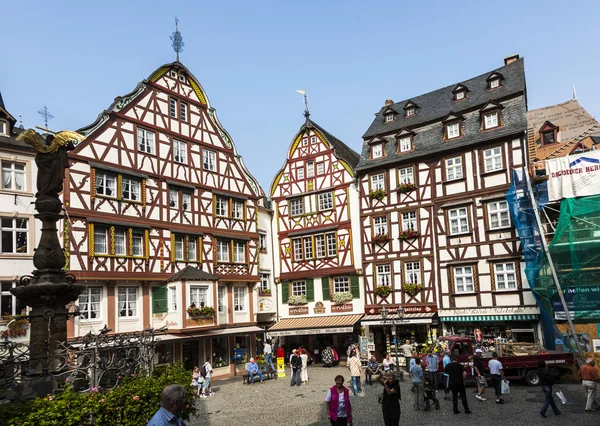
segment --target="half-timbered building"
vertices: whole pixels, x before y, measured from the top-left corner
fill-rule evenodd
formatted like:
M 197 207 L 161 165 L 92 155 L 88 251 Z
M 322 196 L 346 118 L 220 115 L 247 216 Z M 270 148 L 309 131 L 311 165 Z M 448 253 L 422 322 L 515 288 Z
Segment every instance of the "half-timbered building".
M 485 337 L 512 337 L 513 333 L 522 332 L 525 339 L 535 339 L 539 332 L 538 309 L 525 278 L 520 244 L 504 196 L 511 183 L 511 170 L 526 165 L 526 96 L 524 62 L 517 56 L 506 58 L 503 67 L 470 79 L 400 102 L 386 101 L 365 134 L 360 161 L 357 168 L 360 185 L 360 208 L 366 293 L 366 314 L 362 324 L 375 335 L 376 347 L 390 350 L 389 340 L 381 326 L 380 310 L 384 305 L 393 313 L 397 307 L 403 307 L 404 315 L 397 337 L 422 343 L 442 333 L 472 333 L 478 328 Z
M 264 194 L 242 161 L 231 138 L 223 128 L 200 83 L 180 62 L 174 62 L 160 67 L 128 94 L 117 98 L 92 124 L 78 131 L 87 137 L 70 153 L 71 163 L 63 196 L 68 218 L 64 224 L 64 238 L 69 269 L 86 288 L 77 302 L 80 318 L 76 319 L 70 331 L 74 336 L 96 331 L 105 324 L 116 333 L 168 326 L 168 335 L 163 337 L 158 362 L 182 361 L 190 368 L 200 365 L 210 354 L 216 375 L 233 373 L 231 362 L 234 348 L 239 349 L 236 359 L 242 368 L 253 348 L 256 325 L 256 289 L 260 280 L 258 213 Z
M 276 175 L 270 190 L 275 214 L 277 246 L 276 269 L 276 280 L 278 284 L 279 322 L 268 330 L 273 337 L 284 336 L 285 344 L 307 346 L 319 352 L 331 344 L 342 348 L 353 333 L 354 326 L 363 314 L 362 276 L 359 234 L 358 197 L 353 168 L 358 163 L 359 155 L 310 119 L 307 110 L 305 123 L 293 139 L 283 167 Z

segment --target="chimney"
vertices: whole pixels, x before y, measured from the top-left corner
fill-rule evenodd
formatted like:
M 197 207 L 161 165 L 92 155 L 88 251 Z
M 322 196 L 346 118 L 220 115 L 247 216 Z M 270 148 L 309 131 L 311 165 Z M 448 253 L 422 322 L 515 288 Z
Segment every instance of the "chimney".
M 506 66 L 507 65 L 517 61 L 520 57 L 519 54 L 514 54 L 504 58 L 504 62 Z
M 394 101 L 390 99 L 387 99 L 385 102 L 385 106 L 389 106 L 394 104 Z

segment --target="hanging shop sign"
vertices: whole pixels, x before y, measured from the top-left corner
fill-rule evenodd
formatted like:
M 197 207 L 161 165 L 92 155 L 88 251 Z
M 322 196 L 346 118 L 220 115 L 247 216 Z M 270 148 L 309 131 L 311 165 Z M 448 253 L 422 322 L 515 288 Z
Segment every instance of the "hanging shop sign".
M 289 308 L 289 315 L 306 315 L 309 313 L 308 306 L 303 306 L 299 307 Z
M 412 313 L 431 313 L 439 311 L 436 305 L 406 305 L 402 306 L 405 314 Z M 364 312 L 369 315 L 380 315 L 382 306 L 375 306 L 373 307 L 367 307 Z M 398 306 L 386 306 L 390 315 L 395 315 L 397 312 Z
M 353 308 L 353 307 L 352 303 L 346 303 L 348 304 L 336 305 L 331 305 L 331 312 L 333 313 L 348 312 L 352 312 Z
M 594 320 L 594 322 L 600 319 L 600 286 L 591 286 L 587 287 L 573 287 L 565 290 L 563 294 L 567 305 L 567 308 L 572 319 L 581 320 Z M 555 319 L 566 320 L 566 314 L 559 297 L 556 293 L 552 299 L 554 313 Z
M 313 310 L 314 312 L 314 314 L 322 314 L 326 313 L 326 309 L 323 303 L 324 302 L 316 302 Z
M 273 308 L 273 304 L 271 300 L 270 299 L 262 298 L 264 299 L 259 299 L 258 302 L 259 311 L 261 312 L 265 311 L 269 311 Z
M 570 198 L 600 194 L 600 152 L 597 151 L 546 160 L 546 169 L 549 177 L 548 184 L 548 196 L 550 201 L 559 200 L 563 198 Z
M 269 336 L 275 337 L 280 336 L 305 335 L 322 334 L 348 333 L 352 333 L 354 327 L 350 326 L 348 327 L 343 327 L 325 328 L 305 329 L 287 330 L 268 332 Z
M 521 306 L 519 307 L 501 307 L 479 308 L 461 308 L 439 311 L 438 313 L 440 317 L 461 316 L 484 315 L 505 315 L 518 314 L 539 315 L 539 309 L 536 307 L 525 307 Z

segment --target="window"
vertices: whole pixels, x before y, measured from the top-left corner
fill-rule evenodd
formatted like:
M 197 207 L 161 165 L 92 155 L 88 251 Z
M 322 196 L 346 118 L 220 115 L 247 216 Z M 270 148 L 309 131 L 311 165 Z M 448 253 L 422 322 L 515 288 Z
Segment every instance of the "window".
M 196 260 L 197 258 L 197 243 L 196 238 L 192 237 L 189 237 L 187 241 L 187 254 L 188 260 Z
M 417 228 L 417 215 L 415 211 L 411 211 L 413 212 L 403 212 L 402 215 L 402 230 L 406 231 L 407 230 L 416 230 Z
M 175 287 L 169 287 L 168 289 L 169 309 L 170 312 L 176 312 L 177 310 L 177 288 Z
M 316 136 L 312 136 L 310 139 L 311 144 L 313 144 L 317 143 L 317 139 Z
M 303 237 L 304 253 L 305 260 L 308 260 L 313 258 L 312 236 L 306 236 L 308 237 Z
M 177 77 L 177 72 L 175 70 L 171 70 L 170 73 L 170 75 L 171 77 L 176 79 Z
M 186 192 L 182 192 L 182 209 L 185 211 L 190 210 L 192 206 L 192 204 L 191 200 L 192 196 L 191 194 Z
M 0 134 L 4 135 L 8 135 L 6 122 L 2 120 L 0 120 Z
M 130 228 L 110 226 L 103 226 L 94 224 L 94 255 L 111 255 L 123 257 L 127 256 L 144 257 L 144 238 L 145 232 Z
M 489 172 L 502 169 L 503 165 L 502 164 L 502 154 L 501 147 L 495 147 L 497 148 L 488 149 L 484 151 L 485 172 Z
M 137 129 L 138 147 L 138 151 L 143 152 L 150 154 L 154 154 L 154 132 L 145 129 L 139 128 Z
M 184 254 L 184 250 L 185 236 L 180 235 L 176 235 L 175 238 L 175 260 L 177 261 L 181 261 L 185 260 Z
M 0 313 L 4 314 L 13 315 L 19 315 L 23 313 L 23 311 L 27 311 L 27 307 L 25 304 L 10 293 L 10 289 L 16 287 L 17 282 L 5 281 L 0 282 Z
M 405 168 L 399 169 L 399 183 L 404 184 L 413 184 L 414 180 L 413 167 L 409 167 Z
M 229 204 L 227 198 L 219 196 L 217 196 L 216 199 L 216 215 L 222 217 L 227 217 L 229 216 L 228 211 Z
M 191 262 L 195 262 L 199 261 L 199 250 L 198 248 L 202 241 L 196 236 L 190 235 L 172 234 L 172 240 L 174 252 L 172 254 L 172 261 Z
M 119 317 L 137 317 L 137 287 L 118 287 L 118 303 Z
M 28 219 L 20 218 L 7 218 L 3 217 L 0 221 L 1 237 L 1 253 L 14 254 L 24 254 L 28 253 Z
M 96 173 L 96 185 L 95 189 L 97 195 L 102 195 L 108 197 L 112 197 L 117 198 L 116 186 L 117 178 L 115 174 L 109 172 L 98 170 Z
M 323 234 L 319 234 L 314 236 L 316 258 L 320 259 L 325 257 L 325 237 Z
M 394 121 L 394 114 L 392 113 L 388 113 L 386 114 L 385 115 L 385 123 L 392 122 Z
M 510 219 L 508 205 L 507 201 L 499 201 L 497 202 L 491 202 L 487 204 L 488 210 L 489 228 L 493 229 L 509 227 L 510 225 Z
M 327 253 L 328 257 L 333 257 L 337 255 L 337 251 L 336 234 L 334 233 L 328 233 L 324 235 L 326 235 L 327 247 Z
M 297 172 L 297 179 L 299 180 L 303 180 L 304 178 L 304 168 L 302 167 L 298 167 Z
M 259 234 L 259 250 L 262 252 L 266 252 L 267 250 L 267 238 L 266 234 L 261 234 L 263 233 Z
M 185 103 L 181 102 L 180 103 L 180 118 L 182 121 L 186 121 L 187 119 L 187 106 Z
M 246 293 L 246 288 L 244 287 L 234 287 L 234 311 L 239 312 L 244 312 L 246 309 L 245 305 Z
M 290 214 L 293 216 L 301 215 L 305 212 L 304 211 L 303 199 L 299 198 L 301 199 L 295 199 L 290 201 Z
M 187 144 L 184 142 L 173 139 L 173 151 L 174 159 L 176 162 L 183 163 L 183 164 L 187 163 Z
M 310 260 L 316 257 L 319 259 L 327 257 L 333 257 L 337 255 L 336 235 L 334 231 L 322 234 L 317 234 L 310 236 L 298 237 L 292 239 L 292 248 L 294 261 Z
M 400 152 L 404 152 L 412 150 L 411 137 L 409 136 L 406 137 L 402 137 L 399 141 Z
M 94 227 L 94 254 L 108 254 L 108 245 L 107 230 L 106 228 Z
M 140 257 L 143 256 L 143 236 L 142 234 L 137 232 L 133 232 L 132 237 L 132 255 Z
M 387 235 L 388 231 L 387 218 L 387 216 L 380 216 L 378 217 L 374 217 L 373 220 L 373 224 L 375 235 Z
M 213 151 L 205 149 L 203 149 L 203 168 L 208 171 L 216 171 L 216 153 Z
M 464 91 L 460 91 L 455 94 L 455 100 L 461 100 L 465 98 L 465 93 Z
M 372 152 L 371 153 L 372 159 L 380 158 L 383 157 L 383 144 L 379 143 L 372 146 L 371 150 Z
M 303 138 L 302 140 L 302 144 L 303 146 L 307 146 L 308 144 L 308 138 Z
M 244 217 L 244 202 L 242 201 L 236 200 L 232 200 L 232 213 L 231 217 L 234 219 L 242 220 Z
M 450 226 L 450 234 L 456 234 L 465 233 L 469 231 L 468 219 L 467 214 L 467 208 L 465 207 L 449 210 Z
M 508 290 L 517 288 L 515 266 L 516 265 L 512 262 L 508 263 L 500 263 L 494 265 L 494 274 L 496 289 L 499 290 Z
M 319 162 L 318 164 L 317 162 L 317 175 L 323 175 L 325 173 L 324 164 L 323 162 Z
M 314 162 L 312 161 L 310 161 L 306 163 L 306 174 L 307 178 L 315 177 L 314 176 Z
M 240 241 L 234 241 L 233 244 L 233 261 L 236 263 L 245 263 L 245 251 L 246 245 L 244 242 Z
M 484 122 L 485 129 L 489 129 L 494 128 L 498 126 L 498 112 L 494 112 L 492 113 L 484 114 L 484 118 L 485 124 Z
M 377 285 L 380 286 L 390 286 L 391 284 L 391 267 L 388 263 L 383 265 L 377 265 L 376 269 L 377 273 Z
M 348 275 L 343 277 L 334 277 L 334 293 L 343 292 L 350 292 L 350 283 Z
M 297 296 L 306 295 L 306 282 L 304 281 L 293 281 L 292 284 L 292 296 Z
M 177 102 L 175 99 L 171 98 L 170 99 L 170 116 L 173 118 L 177 118 Z
M 119 229 L 115 229 L 114 234 L 114 254 L 122 256 L 126 255 L 126 235 L 125 230 Z
M 217 261 L 226 263 L 229 262 L 229 242 L 227 241 L 221 240 L 217 240 Z
M 218 307 L 218 312 L 221 313 L 225 313 L 225 300 L 226 288 L 223 286 L 219 286 L 218 289 L 217 297 L 218 301 L 217 303 Z
M 556 130 L 552 129 L 553 130 L 547 131 L 542 133 L 542 143 L 543 145 L 547 145 L 552 144 L 556 142 Z
M 409 107 L 411 108 L 406 109 L 406 117 L 410 117 L 415 115 L 415 108 L 413 107 Z
M 371 175 L 371 190 L 385 189 L 384 174 L 385 173 L 381 173 L 379 174 Z
M 468 293 L 474 291 L 474 285 L 473 266 L 459 266 L 453 269 L 454 273 L 454 277 L 455 293 Z
M 175 208 L 175 209 L 179 207 L 179 192 L 177 189 L 171 188 L 169 190 L 169 204 L 171 208 Z
M 446 159 L 446 174 L 447 180 L 451 180 L 460 179 L 463 177 L 462 164 L 462 157 L 456 157 L 454 158 Z
M 141 189 L 141 180 L 127 176 L 122 176 L 122 199 L 130 201 L 141 201 L 141 195 L 140 197 Z
M 260 290 L 264 292 L 266 289 L 266 291 L 270 291 L 270 275 L 267 273 L 261 273 L 260 276 Z
M 421 277 L 420 262 L 404 262 L 405 276 L 404 275 L 405 284 L 421 284 Z
M 179 77 L 179 79 L 180 81 L 185 83 L 186 81 L 185 75 L 184 74 L 180 74 Z
M 25 185 L 25 164 L 13 162 L 5 161 L 1 161 L 2 175 L 2 189 L 9 190 L 23 191 L 26 190 Z
M 491 79 L 489 83 L 490 89 L 494 89 L 499 87 L 500 85 L 500 79 L 496 78 L 497 79 Z
M 193 304 L 197 307 L 201 307 L 203 305 L 208 305 L 208 286 L 190 286 L 190 305 Z
M 78 302 L 79 312 L 81 317 L 91 320 L 93 319 L 98 320 L 100 319 L 100 306 L 102 291 L 102 287 L 85 287 L 83 291 L 79 296 Z
M 460 136 L 460 123 L 454 123 L 446 125 L 446 129 L 447 135 L 447 139 L 451 139 L 456 138 Z
M 331 192 L 325 192 L 327 193 L 322 193 L 318 195 L 319 207 L 319 211 L 328 210 L 332 209 L 333 207 L 333 197 Z
M 302 240 L 299 238 L 295 238 L 292 240 L 293 246 L 294 261 L 299 261 L 303 260 L 303 255 Z

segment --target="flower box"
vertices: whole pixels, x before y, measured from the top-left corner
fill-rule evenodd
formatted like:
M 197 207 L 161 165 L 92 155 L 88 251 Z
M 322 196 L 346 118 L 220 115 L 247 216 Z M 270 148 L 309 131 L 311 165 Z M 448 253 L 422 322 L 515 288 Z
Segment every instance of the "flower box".
M 259 294 L 262 296 L 271 296 L 271 289 L 259 289 Z
M 297 296 L 290 296 L 286 302 L 290 305 L 304 305 L 308 304 L 308 301 L 305 294 Z
M 397 188 L 396 188 L 399 193 L 408 193 L 417 189 L 417 185 L 416 185 L 413 183 L 402 183 L 397 186 Z
M 1 318 L 8 326 L 7 328 L 0 333 L 0 337 L 4 338 L 15 337 L 21 337 L 27 335 L 27 331 L 29 327 L 29 323 L 28 319 L 21 316 L 15 316 L 9 315 L 5 313 Z
M 425 288 L 422 284 L 418 284 L 406 283 L 408 284 L 404 284 L 403 289 L 404 292 L 410 296 L 413 297 L 417 294 L 422 290 Z
M 391 286 L 383 285 L 381 286 L 377 286 L 375 289 L 375 293 L 381 297 L 385 298 L 389 296 L 392 290 Z
M 368 194 L 371 199 L 375 199 L 381 201 L 387 194 L 385 190 L 383 189 L 377 189 L 369 192 L 369 194 Z
M 338 292 L 333 294 L 332 294 L 330 298 L 331 302 L 335 303 L 336 304 L 342 304 L 353 301 L 353 296 L 351 292 Z
M 410 229 L 409 230 L 401 231 L 398 238 L 401 240 L 405 240 L 412 239 L 419 237 L 420 235 L 419 231 Z
M 387 243 L 390 239 L 388 235 L 389 234 L 376 234 L 373 238 L 373 242 L 378 244 Z
M 215 312 L 214 308 L 206 306 L 202 306 L 199 308 L 192 304 L 191 306 L 187 308 L 187 312 L 190 318 L 210 318 L 214 317 Z

